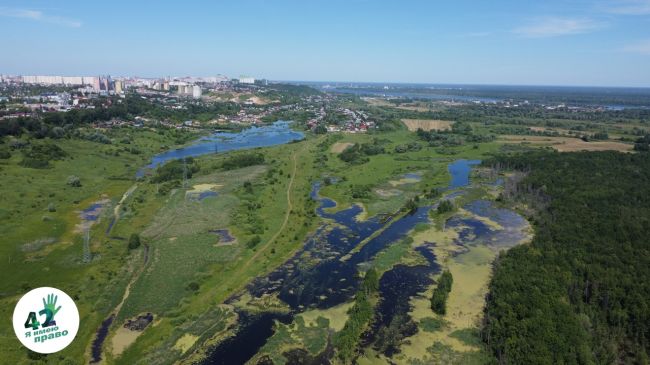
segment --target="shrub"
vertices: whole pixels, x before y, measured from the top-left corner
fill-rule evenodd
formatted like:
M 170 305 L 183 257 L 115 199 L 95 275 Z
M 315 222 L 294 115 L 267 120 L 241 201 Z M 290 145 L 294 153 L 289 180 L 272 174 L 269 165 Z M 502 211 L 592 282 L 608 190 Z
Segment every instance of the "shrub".
M 442 214 L 453 211 L 454 207 L 453 203 L 449 200 L 443 200 L 438 206 L 437 208 L 437 212 L 438 214 Z
M 24 152 L 24 157 L 20 164 L 25 167 L 34 168 L 45 168 L 49 167 L 49 161 L 61 160 L 69 155 L 57 145 L 50 143 L 40 144 L 34 145 L 28 150 Z
M 72 175 L 67 178 L 66 184 L 72 187 L 81 187 L 82 185 L 80 180 L 79 177 L 75 176 L 76 175 Z
M 258 245 L 261 241 L 261 237 L 258 235 L 257 235 L 253 237 L 246 243 L 247 248 L 252 249 Z
M 129 238 L 128 245 L 129 250 L 137 249 L 141 244 L 141 242 L 139 234 L 133 232 Z

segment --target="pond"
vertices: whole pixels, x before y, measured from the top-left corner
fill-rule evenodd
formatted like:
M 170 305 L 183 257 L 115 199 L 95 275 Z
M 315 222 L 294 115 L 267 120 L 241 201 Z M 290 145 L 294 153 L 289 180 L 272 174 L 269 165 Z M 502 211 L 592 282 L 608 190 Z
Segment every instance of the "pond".
M 228 132 L 219 132 L 199 139 L 188 146 L 167 151 L 154 156 L 149 164 L 137 172 L 136 177 L 141 177 L 148 171 L 168 161 L 188 157 L 195 157 L 203 155 L 230 151 L 272 146 L 289 143 L 296 140 L 303 140 L 304 134 L 290 128 L 291 121 L 278 121 L 270 125 L 258 126 L 253 126 L 236 133 Z

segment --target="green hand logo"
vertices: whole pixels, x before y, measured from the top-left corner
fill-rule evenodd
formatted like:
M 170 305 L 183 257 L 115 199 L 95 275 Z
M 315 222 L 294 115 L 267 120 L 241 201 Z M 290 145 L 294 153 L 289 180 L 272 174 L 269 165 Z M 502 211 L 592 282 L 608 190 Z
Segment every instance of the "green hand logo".
M 44 309 L 39 312 L 39 316 L 40 315 L 46 314 L 46 320 L 42 327 L 47 327 L 56 325 L 56 322 L 54 321 L 54 317 L 58 312 L 61 308 L 61 305 L 56 309 L 56 304 L 58 297 L 53 294 L 47 295 L 47 303 L 46 298 L 42 298 L 44 307 Z

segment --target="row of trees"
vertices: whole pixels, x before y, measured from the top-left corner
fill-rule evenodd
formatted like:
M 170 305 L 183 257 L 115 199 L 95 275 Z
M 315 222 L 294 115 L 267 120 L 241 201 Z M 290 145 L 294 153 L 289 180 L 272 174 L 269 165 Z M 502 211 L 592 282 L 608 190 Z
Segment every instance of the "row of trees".
M 354 304 L 348 312 L 349 317 L 341 331 L 336 334 L 333 340 L 334 346 L 337 351 L 337 355 L 343 363 L 351 363 L 356 355 L 357 344 L 361 335 L 372 318 L 374 313 L 374 308 L 370 298 L 375 295 L 379 288 L 379 275 L 376 269 L 372 268 L 367 271 L 355 298 Z
M 449 270 L 445 270 L 441 275 L 438 281 L 437 286 L 434 291 L 431 298 L 431 309 L 436 313 L 440 315 L 446 315 L 446 304 L 449 294 L 451 291 L 453 282 L 453 278 L 451 273 Z

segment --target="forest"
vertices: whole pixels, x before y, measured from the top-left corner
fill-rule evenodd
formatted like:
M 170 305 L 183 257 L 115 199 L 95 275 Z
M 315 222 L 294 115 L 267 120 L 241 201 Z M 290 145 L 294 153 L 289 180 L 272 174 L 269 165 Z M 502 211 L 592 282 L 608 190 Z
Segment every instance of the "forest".
M 526 154 L 495 158 L 485 164 L 519 171 L 516 186 L 501 199 L 526 203 L 537 211 L 534 220 L 536 232 L 531 245 L 518 246 L 499 256 L 496 262 L 487 300 L 482 338 L 500 364 L 603 364 L 626 363 L 647 364 L 650 350 L 650 309 L 647 302 L 650 294 L 650 213 L 650 154 L 625 154 L 610 152 L 586 152 L 566 154 L 550 152 L 533 152 Z

